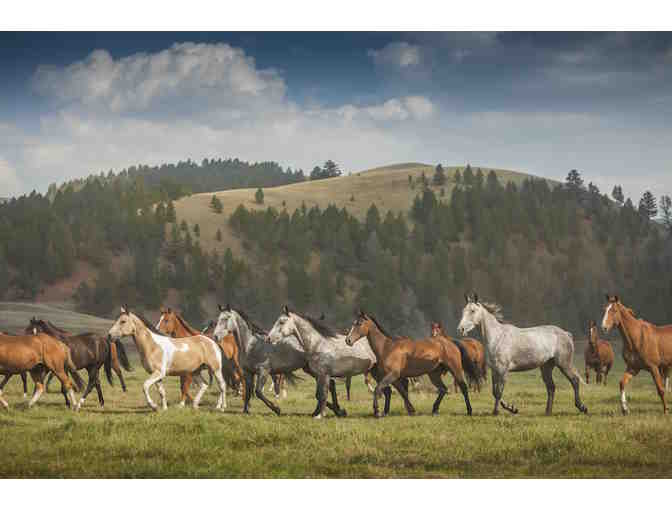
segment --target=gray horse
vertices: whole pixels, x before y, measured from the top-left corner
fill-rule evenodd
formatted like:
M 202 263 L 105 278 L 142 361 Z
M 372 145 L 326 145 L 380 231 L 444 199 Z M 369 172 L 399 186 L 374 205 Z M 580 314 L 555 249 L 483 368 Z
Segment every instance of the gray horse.
M 573 364 L 574 345 L 572 334 L 554 326 L 540 326 L 528 328 L 519 328 L 513 325 L 501 323 L 501 310 L 498 305 L 479 302 L 477 294 L 470 297 L 465 295 L 466 304 L 458 328 L 458 333 L 464 336 L 477 326 L 481 329 L 486 345 L 487 360 L 492 372 L 492 384 L 495 401 L 493 414 L 497 415 L 500 402 L 503 408 L 514 414 L 518 412 L 516 406 L 506 404 L 502 399 L 505 383 L 509 372 L 527 371 L 539 367 L 547 390 L 546 414 L 551 416 L 555 389 L 552 374 L 553 369 L 557 366 L 574 388 L 575 405 L 581 413 L 589 412 L 580 400 L 579 389 L 580 376 Z
M 243 311 L 232 309 L 228 304 L 226 308 L 219 306 L 220 312 L 213 334 L 216 341 L 230 333 L 234 333 L 239 349 L 239 362 L 244 373 L 245 381 L 245 395 L 243 413 L 249 413 L 249 406 L 253 386 L 255 395 L 261 400 L 274 412 L 279 415 L 282 411 L 264 395 L 264 386 L 269 375 L 282 374 L 291 382 L 296 379 L 292 372 L 301 369 L 312 375 L 308 367 L 306 353 L 299 341 L 290 334 L 282 338 L 282 342 L 272 343 L 268 341 L 268 336 L 264 330 L 249 319 Z M 331 384 L 331 388 L 333 402 L 326 405 L 340 416 L 344 414 L 338 406 L 336 395 L 335 385 Z M 313 415 L 319 411 L 317 407 Z
M 334 386 L 333 377 L 344 377 L 364 374 L 372 369 L 376 363 L 376 358 L 367 342 L 362 342 L 352 347 L 347 346 L 345 342 L 345 336 L 336 332 L 320 321 L 290 310 L 285 306 L 282 313 L 276 321 L 268 335 L 271 343 L 276 346 L 283 345 L 288 337 L 295 337 L 305 352 L 309 372 L 316 378 L 317 384 L 316 394 L 318 401 L 318 407 L 313 416 L 320 419 L 323 415 L 327 397 L 327 389 Z M 386 408 L 389 408 L 389 397 L 386 392 Z M 335 398 L 335 391 L 332 391 L 332 398 Z

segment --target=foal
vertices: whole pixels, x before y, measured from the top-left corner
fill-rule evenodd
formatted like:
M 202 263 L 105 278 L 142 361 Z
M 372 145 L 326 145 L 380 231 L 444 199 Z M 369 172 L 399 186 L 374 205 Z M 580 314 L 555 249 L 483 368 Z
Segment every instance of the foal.
M 361 312 L 354 321 L 345 339 L 346 344 L 351 346 L 361 339 L 366 338 L 376 357 L 378 380 L 374 394 L 373 402 L 374 416 L 379 417 L 378 399 L 384 388 L 393 385 L 401 395 L 409 416 L 416 413 L 408 397 L 407 384 L 402 384 L 400 379 L 427 374 L 438 391 L 438 396 L 433 406 L 432 414 L 438 414 L 440 403 L 448 390 L 440 377 L 448 370 L 457 381 L 464 397 L 468 415 L 473 414 L 465 380 L 461 351 L 454 343 L 442 336 L 419 340 L 413 340 L 406 338 L 398 338 L 394 340 L 386 333 L 373 316 Z
M 607 376 L 614 362 L 614 352 L 609 342 L 598 337 L 598 329 L 596 324 L 592 319 L 589 323 L 589 332 L 588 343 L 585 349 L 584 354 L 586 383 L 589 384 L 589 372 L 592 368 L 596 373 L 596 383 L 600 383 L 603 377 L 603 383 L 606 387 L 607 381 Z

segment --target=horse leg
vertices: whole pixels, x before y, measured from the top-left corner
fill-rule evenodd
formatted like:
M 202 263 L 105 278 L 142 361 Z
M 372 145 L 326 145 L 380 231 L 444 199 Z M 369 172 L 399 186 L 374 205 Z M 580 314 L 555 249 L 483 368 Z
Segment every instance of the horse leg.
M 281 411 L 279 407 L 272 403 L 264 394 L 264 387 L 266 382 L 267 374 L 266 370 L 262 368 L 257 374 L 257 381 L 255 389 L 255 395 L 271 409 L 276 415 L 280 415 Z
M 392 394 L 392 389 L 388 386 L 383 390 L 384 398 L 385 396 L 384 410 L 384 414 L 385 416 L 389 415 L 390 411 L 391 398 Z
M 665 391 L 662 378 L 659 370 L 658 366 L 653 366 L 649 368 L 652 375 L 658 393 L 663 405 L 663 413 L 667 415 L 667 408 L 665 400 Z
M 189 389 L 192 383 L 193 376 L 190 372 L 189 374 L 181 375 L 180 377 L 181 399 L 178 406 L 184 407 L 187 400 L 193 404 L 194 399 L 189 393 Z
M 399 374 L 395 372 L 389 372 L 378 382 L 374 391 L 373 406 L 374 416 L 377 418 L 381 417 L 379 412 L 378 401 L 379 396 L 383 393 L 384 389 L 389 387 L 391 384 L 399 379 Z
M 345 409 L 341 409 L 339 404 L 337 395 L 336 388 L 335 380 L 330 378 L 329 384 L 329 388 L 332 398 L 332 405 L 331 407 L 327 401 L 326 405 L 335 413 L 337 417 L 346 417 L 347 413 Z
M 554 400 L 555 386 L 552 376 L 552 372 L 555 366 L 554 361 L 550 360 L 540 367 L 542 378 L 546 386 L 547 392 L 547 396 L 546 413 L 547 417 L 552 415 L 552 409 Z
M 104 398 L 102 390 L 102 388 L 100 380 L 100 373 L 99 370 L 96 374 L 95 385 L 99 401 L 101 408 L 104 408 Z
M 244 397 L 243 414 L 249 414 L 249 410 L 250 402 L 252 394 L 252 390 L 254 383 L 254 374 L 245 372 L 244 377 L 245 380 L 244 385 L 245 385 L 244 392 Z
M 73 402 L 72 410 L 75 411 L 74 403 L 76 399 L 75 398 L 74 391 L 70 380 L 64 369 L 60 367 L 53 369 L 52 367 L 52 372 L 57 378 L 61 384 L 61 390 L 65 398 L 67 407 L 70 407 L 69 401 Z
M 579 375 L 571 364 L 566 366 L 558 365 L 558 367 L 563 374 L 568 379 L 572 386 L 574 391 L 575 407 L 582 413 L 587 414 L 588 410 L 586 406 L 582 403 L 579 390 L 580 382 Z
M 45 390 L 48 394 L 49 390 L 49 386 L 54 375 L 53 372 L 49 371 L 47 375 L 47 377 L 45 385 Z
M 208 385 L 202 375 L 199 369 L 191 374 L 194 381 L 195 380 L 199 387 L 198 391 L 192 402 L 192 406 L 195 410 L 199 408 L 200 401 L 207 390 L 208 389 Z
M 607 384 L 607 378 L 608 374 L 610 371 L 612 366 L 611 365 L 607 365 L 605 369 L 604 377 L 603 381 L 603 385 L 606 386 Z
M 589 384 L 590 382 L 590 372 L 588 363 L 586 361 L 585 366 L 585 380 L 586 384 Z
M 502 398 L 504 390 L 507 374 L 503 373 L 495 375 L 494 369 L 492 374 L 493 384 L 493 394 L 495 398 L 495 407 L 493 412 L 494 416 L 498 414 L 498 408 L 500 404 L 502 408 L 508 411 L 513 414 L 518 414 L 518 409 L 512 404 L 507 404 Z
M 43 382 L 44 378 L 44 369 L 40 366 L 30 369 L 30 375 L 34 382 L 34 390 L 33 395 L 31 399 L 28 404 L 28 408 L 31 408 L 40 397 L 44 391 L 44 386 Z
M 0 404 L 2 404 L 5 409 L 9 409 L 9 405 L 8 403 L 2 396 L 3 390 L 8 381 L 11 377 L 11 375 L 6 374 L 4 377 L 2 382 L 0 382 Z M 25 373 L 22 373 L 22 376 L 25 377 Z M 24 393 L 24 399 L 25 397 L 25 391 Z
M 372 382 L 372 376 L 370 371 L 368 371 L 364 374 L 365 380 L 365 382 L 369 391 L 369 392 L 373 393 L 375 389 Z
M 432 412 L 433 415 L 438 415 L 440 403 L 447 392 L 447 387 L 442 381 L 440 369 L 438 369 L 428 374 L 430 380 L 438 390 L 438 395 L 433 405 Z M 456 377 L 453 381 L 457 381 Z M 453 383 L 456 385 L 457 383 Z
M 146 401 L 152 410 L 158 411 L 158 407 L 151 398 L 149 391 L 150 389 L 155 383 L 163 378 L 163 376 L 161 372 L 157 370 L 152 373 L 149 378 L 144 381 L 143 386 L 143 391 L 145 395 Z
M 27 398 L 28 389 L 27 384 L 27 376 L 26 372 L 22 372 L 21 371 L 20 376 L 22 380 L 23 390 L 23 399 Z
M 88 376 L 88 380 L 86 388 L 75 407 L 75 411 L 79 411 L 86 398 L 93 388 L 95 384 L 95 368 L 91 366 L 87 368 Z
M 405 407 L 409 416 L 415 415 L 416 411 L 410 401 L 408 393 L 408 380 L 404 378 L 394 381 L 393 385 L 397 390 L 403 398 Z M 386 409 L 385 415 L 387 415 L 390 409 Z M 386 396 L 386 407 L 387 405 L 387 393 Z
M 351 401 L 351 376 L 346 376 L 345 381 L 346 393 L 346 397 L 347 401 Z

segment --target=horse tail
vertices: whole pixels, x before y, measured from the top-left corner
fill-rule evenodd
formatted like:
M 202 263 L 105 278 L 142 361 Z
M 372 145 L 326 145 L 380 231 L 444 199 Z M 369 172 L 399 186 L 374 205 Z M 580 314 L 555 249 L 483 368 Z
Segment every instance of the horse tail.
M 462 366 L 465 373 L 468 379 L 475 381 L 479 380 L 480 373 L 480 369 L 474 362 L 469 355 L 466 349 L 462 343 L 458 340 L 453 340 L 453 341 L 460 351 L 461 357 Z
M 67 374 L 72 378 L 74 382 L 78 392 L 80 392 L 84 386 L 84 382 L 79 374 L 71 356 L 71 351 L 69 347 L 64 344 L 66 356 L 65 363 L 65 369 Z
M 294 374 L 294 372 L 283 372 L 282 374 L 290 385 L 295 386 L 301 381 L 303 380 L 303 378 Z
M 113 351 L 111 343 L 106 342 L 106 346 L 107 350 L 105 357 L 104 364 L 104 369 L 106 377 L 110 385 L 112 386 L 114 385 L 112 375 L 112 361 Z
M 115 345 L 117 348 L 118 358 L 120 363 L 125 370 L 129 372 L 134 371 L 129 361 L 123 344 L 120 339 L 114 341 Z

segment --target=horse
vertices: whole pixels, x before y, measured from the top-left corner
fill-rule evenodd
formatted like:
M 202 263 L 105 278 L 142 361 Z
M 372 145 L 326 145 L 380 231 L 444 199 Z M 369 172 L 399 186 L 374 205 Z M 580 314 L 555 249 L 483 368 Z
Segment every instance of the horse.
M 466 303 L 457 330 L 462 336 L 479 326 L 486 343 L 487 360 L 491 370 L 493 396 L 495 400 L 493 414 L 498 415 L 500 401 L 502 407 L 513 414 L 518 413 L 518 409 L 512 404 L 508 404 L 501 399 L 509 372 L 517 372 L 540 368 L 542 377 L 547 389 L 546 415 L 551 416 L 555 390 L 555 386 L 552 376 L 553 369 L 557 366 L 573 387 L 575 407 L 582 413 L 587 413 L 588 409 L 581 401 L 579 390 L 580 376 L 573 364 L 574 347 L 572 334 L 556 326 L 549 325 L 526 328 L 519 328 L 514 325 L 501 323 L 501 309 L 498 305 L 478 301 L 478 296 L 474 292 L 473 296 L 464 295 Z
M 130 365 L 123 344 L 119 341 L 115 342 L 116 348 L 113 353 L 111 346 L 112 342 L 103 336 L 92 333 L 85 333 L 74 335 L 54 326 L 50 322 L 38 319 L 34 317 L 25 329 L 26 333 L 33 332 L 33 334 L 41 332 L 58 339 L 69 347 L 73 362 L 77 370 L 86 369 L 88 374 L 88 383 L 80 399 L 75 407 L 75 411 L 79 411 L 89 393 L 96 388 L 100 406 L 104 408 L 104 398 L 100 381 L 100 368 L 104 366 L 104 371 L 109 383 L 113 386 L 112 371 L 113 362 L 119 366 L 119 360 L 114 356 L 117 351 L 125 369 L 130 371 Z M 49 379 L 46 384 L 48 388 Z
M 70 353 L 69 347 L 50 335 L 39 333 L 35 335 L 0 335 L 0 374 L 9 375 L 25 372 L 29 372 L 35 384 L 35 389 L 32 397 L 28 404 L 28 408 L 31 408 L 44 392 L 44 381 L 45 370 L 52 370 L 62 385 L 62 390 L 65 396 L 66 407 L 70 407 L 70 402 L 75 400 L 72 382 L 69 375 L 78 383 L 82 382 L 78 375 Z M 6 409 L 10 408 L 8 402 L 2 398 L 2 390 L 0 390 L 0 402 Z
M 606 387 L 607 381 L 607 376 L 612 367 L 614 360 L 614 352 L 609 342 L 598 337 L 598 329 L 595 322 L 591 320 L 588 327 L 589 331 L 588 340 L 584 353 L 585 369 L 585 379 L 587 384 L 589 384 L 589 374 L 591 368 L 596 372 L 596 383 L 599 384 L 603 378 L 603 383 Z
M 346 344 L 344 335 L 338 333 L 318 319 L 292 311 L 285 305 L 280 315 L 274 324 L 268 336 L 270 341 L 275 344 L 282 343 L 283 338 L 295 336 L 306 354 L 308 370 L 316 379 L 316 389 L 317 407 L 313 416 L 318 419 L 324 417 L 324 409 L 327 405 L 327 388 L 331 392 L 334 410 L 337 416 L 343 417 L 348 414 L 338 406 L 334 378 L 343 378 L 366 373 L 371 371 L 376 363 L 375 355 L 368 346 L 361 346 L 353 347 Z M 389 411 L 391 389 L 386 395 L 386 412 Z
M 122 367 L 127 371 L 132 371 L 130 364 L 123 346 L 120 342 L 108 342 L 110 351 L 111 365 L 112 369 L 119 379 L 123 392 L 127 391 L 125 381 L 123 376 Z M 75 336 L 75 334 L 69 331 L 63 329 L 55 325 L 48 320 L 44 322 L 58 335 L 52 335 L 58 338 Z M 54 374 L 50 372 L 47 377 L 45 385 L 45 391 L 49 392 L 49 386 Z M 24 332 L 29 333 L 30 326 Z M 38 320 L 34 316 L 33 321 Z
M 667 414 L 667 409 L 662 375 L 665 375 L 672 365 L 672 325 L 657 326 L 642 319 L 636 318 L 633 310 L 624 305 L 617 295 L 611 296 L 606 294 L 607 301 L 602 321 L 602 328 L 607 332 L 617 326 L 623 340 L 623 358 L 626 364 L 626 370 L 620 382 L 621 409 L 623 414 L 628 414 L 628 409 L 625 388 L 631 379 L 638 374 L 640 370 L 646 370 L 650 372 L 663 405 L 663 413 Z
M 487 380 L 487 366 L 485 349 L 482 343 L 473 338 L 466 338 L 458 340 L 450 337 L 445 333 L 441 325 L 434 321 L 431 326 L 431 336 L 443 336 L 450 339 L 456 343 L 456 345 L 464 347 L 468 362 L 475 368 L 472 370 L 465 370 L 470 390 L 474 390 L 480 393 L 482 383 Z M 458 388 L 457 381 L 454 380 L 454 391 L 457 392 Z
M 142 385 L 147 403 L 153 411 L 158 411 L 158 406 L 152 401 L 149 391 L 155 383 L 161 397 L 163 410 L 167 409 L 166 393 L 162 381 L 167 376 L 178 376 L 191 374 L 201 386 L 192 403 L 194 409 L 198 408 L 200 401 L 208 386 L 200 374 L 200 368 L 205 367 L 212 371 L 219 387 L 220 393 L 215 409 L 223 410 L 226 393 L 226 385 L 221 372 L 222 366 L 222 353 L 220 348 L 211 338 L 201 335 L 173 339 L 162 335 L 140 314 L 130 312 L 126 306 L 122 306 L 120 315 L 107 333 L 111 338 L 116 340 L 126 336 L 132 336 L 140 356 L 141 363 L 150 376 Z
M 171 310 L 162 308 L 160 318 L 156 328 L 160 333 L 173 338 L 179 338 L 202 335 L 212 338 L 211 334 L 204 333 L 210 326 L 202 331 L 197 330 L 188 324 L 186 320 L 178 313 Z M 238 359 L 238 348 L 233 335 L 229 335 L 216 342 L 219 346 L 223 355 L 223 376 L 230 381 L 232 387 L 238 387 L 241 383 L 243 378 Z M 193 402 L 193 398 L 189 395 L 188 391 L 192 381 L 192 373 L 180 376 L 181 398 L 179 405 L 184 406 L 187 399 Z M 233 368 L 228 365 L 233 363 Z M 227 407 L 225 400 L 224 407 Z
M 352 346 L 365 337 L 376 358 L 377 364 L 377 384 L 374 392 L 373 405 L 374 417 L 379 418 L 378 398 L 384 388 L 393 385 L 402 396 L 408 414 L 412 416 L 416 412 L 409 399 L 407 378 L 427 374 L 439 392 L 431 410 L 434 415 L 438 414 L 441 402 L 448 390 L 442 380 L 442 375 L 449 371 L 457 381 L 464 398 L 468 415 L 472 415 L 472 411 L 462 361 L 467 354 L 453 342 L 442 336 L 433 337 L 417 340 L 402 338 L 393 339 L 373 316 L 360 311 L 345 338 L 345 344 Z
M 27 384 L 27 372 L 19 372 L 22 381 L 23 389 L 23 399 L 27 398 L 28 389 Z M 0 383 L 0 392 L 2 391 L 12 376 L 12 374 L 7 374 L 3 376 L 3 380 Z M 0 331 L 0 335 L 11 336 L 13 335 L 8 332 L 4 331 Z

